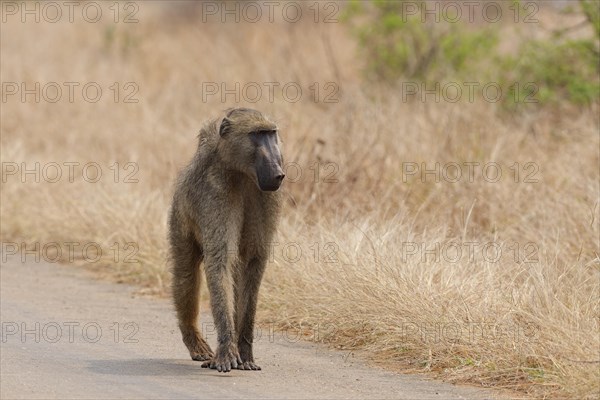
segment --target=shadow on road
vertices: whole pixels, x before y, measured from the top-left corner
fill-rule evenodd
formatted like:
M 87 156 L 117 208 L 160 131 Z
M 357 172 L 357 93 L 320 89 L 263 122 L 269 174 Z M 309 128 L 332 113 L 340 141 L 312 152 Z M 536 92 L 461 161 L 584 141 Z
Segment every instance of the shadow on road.
M 173 376 L 196 375 L 203 373 L 209 373 L 214 372 L 203 368 L 202 370 L 200 362 L 187 362 L 180 359 L 121 359 L 119 360 L 88 360 L 89 364 L 87 368 L 92 372 L 99 374 L 139 376 Z

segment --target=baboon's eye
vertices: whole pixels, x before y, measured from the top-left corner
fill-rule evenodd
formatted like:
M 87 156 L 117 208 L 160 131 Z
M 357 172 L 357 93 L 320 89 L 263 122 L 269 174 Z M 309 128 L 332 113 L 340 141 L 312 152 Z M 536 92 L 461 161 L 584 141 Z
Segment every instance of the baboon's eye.
M 275 143 L 279 143 L 278 142 L 277 130 L 264 130 L 259 133 L 268 139 L 270 140 L 274 140 Z
M 278 131 L 274 130 L 258 130 L 250 133 L 256 134 L 260 134 L 265 135 L 274 134 Z
M 273 143 L 277 144 L 278 142 L 277 130 L 264 130 L 260 130 L 254 131 L 249 134 L 252 141 L 256 146 L 264 146 L 269 144 L 267 143 Z

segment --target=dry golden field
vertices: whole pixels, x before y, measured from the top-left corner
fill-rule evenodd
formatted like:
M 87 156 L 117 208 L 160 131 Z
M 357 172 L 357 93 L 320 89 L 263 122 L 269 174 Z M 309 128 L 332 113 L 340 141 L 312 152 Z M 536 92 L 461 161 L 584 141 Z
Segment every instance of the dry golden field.
M 386 367 L 427 373 L 449 381 L 513 389 L 534 397 L 596 398 L 600 392 L 599 107 L 540 108 L 517 114 L 505 113 L 499 105 L 476 95 L 474 102 L 404 99 L 398 87 L 369 85 L 361 73 L 365 60 L 359 56 L 356 41 L 344 23 L 314 23 L 311 14 L 293 25 L 282 20 L 223 24 L 215 17 L 205 22 L 190 2 L 176 8 L 155 2 L 138 4 L 137 23 L 123 24 L 124 8 L 115 24 L 109 3 L 102 3 L 103 19 L 93 24 L 75 13 L 74 22 L 24 22 L 10 15 L 1 27 L 1 156 L 2 160 L 1 231 L 3 258 L 15 253 L 29 261 L 58 258 L 88 265 L 103 275 L 140 285 L 151 293 L 167 294 L 170 278 L 167 263 L 166 221 L 174 177 L 192 156 L 201 124 L 230 106 L 246 106 L 261 109 L 279 122 L 288 177 L 283 187 L 287 201 L 258 305 L 261 323 L 301 330 L 308 340 L 319 340 L 348 351 L 363 350 Z M 39 94 L 22 95 L 22 82 Z M 303 89 L 298 101 L 292 102 L 297 86 Z M 223 93 L 221 84 L 241 96 Z M 263 91 L 254 103 L 257 86 Z M 97 88 L 103 92 L 93 103 Z

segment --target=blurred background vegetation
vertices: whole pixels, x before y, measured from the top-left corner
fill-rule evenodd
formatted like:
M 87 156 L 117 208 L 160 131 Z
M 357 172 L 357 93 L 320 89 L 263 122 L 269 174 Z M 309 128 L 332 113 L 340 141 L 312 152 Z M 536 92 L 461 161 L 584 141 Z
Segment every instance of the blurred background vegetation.
M 467 9 L 457 17 L 456 9 L 447 8 L 446 12 L 426 13 L 434 7 L 424 1 L 376 1 L 372 2 L 352 1 L 345 10 L 344 20 L 352 25 L 360 44 L 368 79 L 393 84 L 401 79 L 415 80 L 428 84 L 427 88 L 434 88 L 433 84 L 456 81 L 467 82 L 486 80 L 497 83 L 508 96 L 503 96 L 503 105 L 512 110 L 518 108 L 514 105 L 525 102 L 542 105 L 556 105 L 564 101 L 576 105 L 590 105 L 598 98 L 600 90 L 600 41 L 600 3 L 595 0 L 581 0 L 562 5 L 559 11 L 564 16 L 578 14 L 586 17 L 571 27 L 552 29 L 537 37 L 524 29 L 513 37 L 507 37 L 505 27 L 513 23 L 538 24 L 536 15 L 539 10 L 537 3 L 517 1 L 492 2 L 494 7 L 502 6 L 501 17 L 497 23 L 490 23 L 490 18 L 495 19 L 494 12 L 488 11 L 489 19 L 482 18 L 482 13 L 473 12 L 470 19 Z M 501 41 L 513 41 L 508 51 L 501 49 Z M 481 8 L 485 8 L 485 2 L 476 2 Z

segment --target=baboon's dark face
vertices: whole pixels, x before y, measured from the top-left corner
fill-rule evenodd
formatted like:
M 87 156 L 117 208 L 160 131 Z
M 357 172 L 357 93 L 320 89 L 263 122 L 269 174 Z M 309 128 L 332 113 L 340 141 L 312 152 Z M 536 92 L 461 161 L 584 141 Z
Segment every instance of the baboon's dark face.
M 222 121 L 219 130 L 222 143 L 219 147 L 221 157 L 230 168 L 243 172 L 256 183 L 261 191 L 276 191 L 280 186 L 284 177 L 282 166 L 283 162 L 279 142 L 277 126 L 266 118 L 258 111 L 245 108 L 231 109 Z
M 254 163 L 254 167 L 258 186 L 263 191 L 275 191 L 279 189 L 285 175 L 282 168 L 283 161 L 279 146 L 277 130 L 261 130 L 249 133 L 252 144 L 255 150 Z

